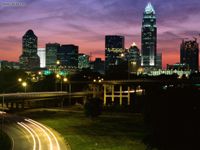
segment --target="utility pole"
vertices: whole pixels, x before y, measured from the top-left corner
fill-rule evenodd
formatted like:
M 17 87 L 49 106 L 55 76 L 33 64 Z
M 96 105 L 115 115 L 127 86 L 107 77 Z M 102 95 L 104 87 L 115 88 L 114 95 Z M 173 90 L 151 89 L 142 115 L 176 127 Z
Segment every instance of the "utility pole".
M 71 83 L 69 83 L 69 104 L 71 104 Z

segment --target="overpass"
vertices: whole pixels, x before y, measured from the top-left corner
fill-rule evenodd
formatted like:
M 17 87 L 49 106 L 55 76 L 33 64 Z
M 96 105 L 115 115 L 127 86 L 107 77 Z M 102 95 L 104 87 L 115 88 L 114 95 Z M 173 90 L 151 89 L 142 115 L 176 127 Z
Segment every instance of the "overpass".
M 49 100 L 53 100 L 61 104 L 59 105 L 62 106 L 63 106 L 63 102 L 65 98 L 67 98 L 71 100 L 71 98 L 84 98 L 85 101 L 88 96 L 93 96 L 94 92 L 94 91 L 76 92 L 71 93 L 58 91 L 59 92 L 36 92 L 18 93 L 12 93 L 0 94 L 0 103 L 2 108 L 11 108 L 11 109 L 15 107 L 16 108 L 24 108 L 24 104 L 28 102 L 45 101 Z
M 72 92 L 63 92 L 59 91 L 55 92 L 38 92 L 20 93 L 16 93 L 0 94 L 0 103 L 2 107 L 5 103 L 7 108 L 13 108 L 13 104 L 17 108 L 18 108 L 20 104 L 21 108 L 24 108 L 24 104 L 28 102 L 43 101 L 51 100 L 60 103 L 60 106 L 63 106 L 63 102 L 65 98 L 68 98 L 70 102 L 72 97 L 73 98 L 81 98 L 85 101 L 88 96 L 93 96 L 93 97 L 101 95 L 102 96 L 104 101 L 104 105 L 108 105 L 114 103 L 116 100 L 119 101 L 119 104 L 122 105 L 123 101 L 127 101 L 127 104 L 130 105 L 131 97 L 131 93 L 143 92 L 143 89 L 146 89 L 150 87 L 153 89 L 151 86 L 153 85 L 160 86 L 166 85 L 181 84 L 194 84 L 194 82 L 189 80 L 172 80 L 142 79 L 136 79 L 134 80 L 120 80 L 100 81 L 100 83 L 97 79 L 94 83 L 94 81 L 71 81 L 67 84 L 89 84 L 93 85 L 92 87 L 92 91 Z

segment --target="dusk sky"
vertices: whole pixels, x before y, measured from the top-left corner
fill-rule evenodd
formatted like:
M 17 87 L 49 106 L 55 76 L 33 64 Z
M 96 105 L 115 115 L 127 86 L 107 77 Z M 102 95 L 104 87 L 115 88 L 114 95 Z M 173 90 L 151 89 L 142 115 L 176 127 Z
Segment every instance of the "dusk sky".
M 32 29 L 38 37 L 39 46 L 40 48 L 45 47 L 45 43 L 52 42 L 57 42 L 61 44 L 74 44 L 79 45 L 79 51 L 87 54 L 92 53 L 93 57 L 101 57 L 104 59 L 105 40 L 105 35 L 115 34 L 116 35 L 124 35 L 126 40 L 126 47 L 129 47 L 134 41 L 141 49 L 141 28 L 143 12 L 145 7 L 149 1 L 145 0 L 21 0 L 23 6 L 6 6 L 4 2 L 20 2 L 17 0 L 0 0 L 0 59 L 5 60 L 18 61 L 18 58 L 22 51 L 21 38 L 28 29 Z M 200 32 L 200 0 L 150 0 L 155 9 L 157 18 L 158 36 L 158 51 L 163 53 L 163 66 L 165 67 L 167 63 L 174 63 L 179 62 L 179 49 L 181 41 L 181 38 L 186 38 L 193 39 L 193 35 L 197 37 Z

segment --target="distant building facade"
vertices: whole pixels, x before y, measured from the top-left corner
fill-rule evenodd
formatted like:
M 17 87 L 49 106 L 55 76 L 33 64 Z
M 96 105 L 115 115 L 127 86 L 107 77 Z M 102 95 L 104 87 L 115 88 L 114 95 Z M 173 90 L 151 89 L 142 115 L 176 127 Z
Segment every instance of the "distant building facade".
M 193 71 L 199 71 L 199 45 L 196 40 L 185 41 L 183 40 L 180 47 L 180 63 L 183 64 L 188 64 L 190 69 Z
M 175 70 L 182 71 L 180 70 L 185 71 L 189 71 L 190 69 L 189 65 L 187 64 L 183 64 L 177 63 L 175 64 L 171 64 L 173 65 L 167 64 L 167 70 Z
M 97 72 L 101 74 L 105 74 L 105 69 L 104 71 L 105 67 L 105 61 L 104 61 L 100 58 L 96 58 L 91 64 L 91 69 L 95 72 Z
M 114 35 L 107 35 L 105 38 L 105 71 L 108 72 L 109 70 L 114 68 L 120 65 L 121 61 L 122 62 L 124 58 L 125 41 L 124 43 L 125 39 L 124 36 Z
M 28 30 L 24 35 L 22 39 L 22 54 L 19 59 L 19 61 L 21 69 L 29 70 L 36 69 L 40 67 L 40 59 L 38 55 L 37 54 L 37 45 L 38 39 L 37 37 L 32 30 Z
M 20 69 L 20 66 L 18 62 L 11 62 L 3 60 L 1 60 L 0 63 L 0 71 L 6 70 L 9 69 Z
M 148 3 L 148 4 L 145 9 L 143 16 L 142 27 L 142 35 L 141 39 L 142 53 L 141 65 L 145 67 L 155 67 L 156 65 L 157 47 L 157 33 L 156 18 L 155 11 L 151 3 Z
M 156 68 L 158 69 L 162 69 L 162 53 L 157 53 L 156 60 Z
M 54 68 L 56 66 L 57 58 L 58 49 L 60 48 L 60 44 L 56 43 L 47 43 L 46 46 L 46 67 L 49 68 Z
M 60 62 L 60 65 L 66 68 L 71 69 L 78 69 L 78 57 L 79 47 L 75 45 L 69 44 L 71 45 L 61 45 L 59 49 L 58 48 L 57 58 Z
M 187 78 L 191 73 L 191 71 L 185 70 L 153 70 L 155 71 L 151 71 L 147 74 L 150 76 L 154 76 L 167 75 L 172 75 L 177 74 L 179 78 L 183 76 L 184 74 Z
M 128 56 L 127 55 L 128 63 L 128 69 L 129 73 L 137 73 L 137 71 L 141 64 L 141 60 L 140 51 L 136 44 L 134 42 L 129 49 L 127 54 Z
M 46 49 L 44 48 L 38 48 L 38 52 L 37 53 L 40 59 L 40 68 L 45 68 L 46 66 Z
M 90 55 L 83 54 L 79 54 L 78 57 L 78 69 L 90 68 L 88 67 L 90 67 L 89 56 Z

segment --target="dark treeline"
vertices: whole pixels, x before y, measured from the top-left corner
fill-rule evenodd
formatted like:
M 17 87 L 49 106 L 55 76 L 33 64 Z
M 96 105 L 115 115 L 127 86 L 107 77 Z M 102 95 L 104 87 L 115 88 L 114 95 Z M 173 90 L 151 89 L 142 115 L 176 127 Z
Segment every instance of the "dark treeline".
M 7 69 L 9 70 L 0 71 L 0 93 L 7 93 L 14 92 L 18 92 L 22 90 L 23 90 L 21 86 L 19 84 L 17 80 L 19 77 L 22 78 L 26 78 L 26 76 L 27 76 L 25 72 L 21 70 L 13 70 Z
M 166 90 L 158 89 L 154 88 L 148 91 L 145 96 L 145 104 L 144 113 L 145 123 L 147 128 L 148 134 L 144 140 L 151 150 L 151 147 L 156 147 L 160 150 L 195 150 L 200 149 L 200 89 L 197 87 L 188 86 L 183 88 L 170 88 Z

